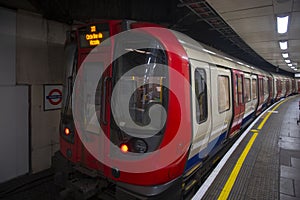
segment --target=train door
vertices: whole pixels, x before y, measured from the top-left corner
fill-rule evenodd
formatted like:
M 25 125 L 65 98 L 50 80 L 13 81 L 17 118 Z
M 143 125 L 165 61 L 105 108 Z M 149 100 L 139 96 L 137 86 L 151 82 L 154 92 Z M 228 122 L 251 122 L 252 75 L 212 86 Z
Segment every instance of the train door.
M 268 79 L 268 95 L 269 93 L 268 101 L 268 105 L 270 105 L 271 104 L 273 100 L 274 92 L 273 80 L 271 76 L 269 76 Z
M 211 151 L 214 146 L 218 145 L 218 142 L 223 141 L 227 136 L 232 118 L 233 109 L 232 94 L 232 77 L 230 69 L 227 69 L 220 67 L 211 66 L 211 101 L 212 109 L 211 107 L 212 113 L 212 128 L 209 141 L 210 142 L 208 150 Z
M 111 60 L 111 48 L 113 45 L 113 40 L 107 41 L 106 45 L 103 45 L 96 49 L 93 49 L 110 36 L 115 34 L 119 31 L 115 28 L 121 21 L 105 21 L 79 27 L 76 32 L 71 32 L 66 45 L 66 64 L 67 70 L 64 88 L 63 107 L 61 117 L 61 132 L 60 149 L 63 155 L 73 162 L 81 164 L 91 169 L 103 170 L 104 166 L 99 160 L 97 156 L 105 155 L 104 151 L 105 147 L 104 141 L 101 137 L 99 123 L 103 131 L 108 135 L 107 123 L 108 114 L 105 109 L 107 100 L 105 94 L 107 86 L 109 80 L 110 70 L 104 71 L 104 68 L 110 64 Z M 96 149 L 98 155 L 92 155 L 90 149 Z M 98 83 L 98 88 L 91 88 Z M 101 79 L 102 72 L 103 75 Z
M 85 103 L 83 117 L 83 125 L 86 131 L 85 134 L 82 134 L 77 148 L 78 160 L 81 163 L 93 169 L 97 169 L 105 173 L 108 171 L 102 163 L 95 161 L 95 157 L 99 161 L 106 162 L 101 159 L 106 159 L 107 146 L 104 141 L 104 135 L 109 136 L 109 116 L 110 114 L 108 110 L 109 104 L 107 96 L 109 89 L 111 73 L 111 49 L 114 40 L 110 39 L 110 45 L 104 45 L 97 48 L 97 51 L 92 51 L 89 49 L 79 48 L 79 58 L 78 62 L 79 68 L 83 68 L 82 73 L 77 75 L 77 79 L 81 79 L 84 84 L 79 86 L 81 91 L 82 97 Z M 108 35 L 109 29 L 112 35 L 112 24 L 102 24 L 101 28 L 105 27 L 107 29 L 102 33 Z M 93 155 L 87 147 L 88 144 L 88 148 L 99 149 L 97 156 Z M 97 82 L 96 92 L 89 89 Z M 100 127 L 94 124 L 100 123 Z M 104 134 L 98 134 L 103 131 Z
M 253 116 L 254 110 L 255 109 L 252 105 L 251 94 L 251 75 L 248 73 L 244 73 L 244 96 L 245 108 L 245 112 L 243 116 L 242 126 L 246 126 L 250 121 L 250 120 Z
M 286 80 L 286 96 L 289 96 L 291 93 L 291 87 L 290 80 L 288 77 Z
M 264 81 L 263 80 L 263 76 L 259 75 L 258 76 L 257 82 L 258 86 L 258 104 L 256 112 L 256 116 L 257 115 L 260 113 L 261 113 L 264 101 L 264 89 L 263 85 Z
M 201 159 L 206 156 L 206 153 L 199 155 L 197 154 L 206 148 L 208 143 L 209 137 L 211 130 L 211 103 L 210 99 L 211 93 L 209 64 L 194 60 L 190 60 L 191 68 L 191 73 L 192 97 L 192 101 L 193 131 L 193 143 L 190 152 L 189 159 L 196 156 Z M 194 163 L 188 164 L 193 165 Z
M 252 106 L 251 104 L 251 108 L 255 110 L 256 112 L 258 105 L 258 88 L 257 75 L 251 75 L 251 98 L 252 96 L 251 102 Z M 255 116 L 255 113 L 254 114 Z
M 281 79 L 280 78 L 276 78 L 276 90 L 277 88 L 276 100 L 279 100 L 281 98 L 282 94 L 282 86 Z
M 292 94 L 295 94 L 296 92 L 296 80 L 294 79 L 292 79 Z
M 263 78 L 263 94 L 264 98 L 263 103 L 263 109 L 265 109 L 268 103 L 269 97 L 269 91 L 268 78 L 269 77 L 265 76 Z
M 230 131 L 228 137 L 232 137 L 233 136 L 240 130 L 242 123 L 243 116 L 245 112 L 245 105 L 243 91 L 244 93 L 243 87 L 244 83 L 244 76 L 243 72 L 236 70 L 232 70 L 232 82 L 233 102 L 233 119 L 231 125 Z

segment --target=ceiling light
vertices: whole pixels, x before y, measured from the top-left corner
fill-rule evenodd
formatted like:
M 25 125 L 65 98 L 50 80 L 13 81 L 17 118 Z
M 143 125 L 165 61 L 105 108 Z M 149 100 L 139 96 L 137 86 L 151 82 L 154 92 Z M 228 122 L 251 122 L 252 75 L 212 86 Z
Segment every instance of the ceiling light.
M 280 41 L 279 43 L 281 51 L 282 50 L 286 50 L 287 48 L 287 41 Z
M 288 53 L 282 53 L 283 58 L 288 58 Z
M 292 66 L 291 62 L 290 64 L 288 64 L 289 67 L 293 67 Z
M 277 29 L 278 33 L 282 34 L 287 32 L 288 26 L 289 16 L 286 16 L 282 17 L 277 17 Z
M 293 66 L 290 68 L 295 69 L 295 67 Z
M 287 59 L 284 61 L 287 63 L 291 63 L 291 61 Z

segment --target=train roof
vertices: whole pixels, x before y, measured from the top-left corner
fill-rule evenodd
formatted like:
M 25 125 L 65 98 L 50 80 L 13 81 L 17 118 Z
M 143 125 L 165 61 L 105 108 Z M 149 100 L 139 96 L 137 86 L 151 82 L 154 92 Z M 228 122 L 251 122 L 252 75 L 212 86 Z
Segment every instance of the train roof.
M 221 66 L 233 69 L 237 69 L 252 74 L 259 74 L 263 75 L 270 76 L 270 73 L 257 68 L 241 61 L 211 47 L 204 44 L 198 42 L 182 33 L 175 31 L 172 30 L 172 32 L 184 48 L 187 54 L 189 59 L 193 59 L 202 61 Z

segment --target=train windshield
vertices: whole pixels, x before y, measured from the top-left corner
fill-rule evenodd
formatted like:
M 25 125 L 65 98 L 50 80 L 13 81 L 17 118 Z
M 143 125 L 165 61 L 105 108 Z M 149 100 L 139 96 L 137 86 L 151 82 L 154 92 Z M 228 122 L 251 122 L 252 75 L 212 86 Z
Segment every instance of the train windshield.
M 118 118 L 116 121 L 116 115 L 112 120 L 112 132 L 117 131 L 118 133 L 122 132 L 118 127 L 122 126 L 127 130 L 131 132 L 142 132 L 134 128 L 135 126 L 131 127 L 129 121 L 141 127 L 144 127 L 142 134 L 147 134 L 148 129 L 157 131 L 158 135 L 162 132 L 166 118 L 165 113 L 160 110 L 155 110 L 155 120 L 151 115 L 151 106 L 159 104 L 166 112 L 168 101 L 168 92 L 167 88 L 168 80 L 168 72 L 167 68 L 162 66 L 167 66 L 167 57 L 166 52 L 158 41 L 142 34 L 133 39 L 123 39 L 117 42 L 115 51 L 121 52 L 122 56 L 118 57 L 113 64 L 113 84 L 117 99 L 128 98 L 129 96 L 129 105 L 121 105 L 111 104 L 113 105 L 125 107 L 130 115 L 129 120 L 122 112 L 123 109 L 118 109 Z M 135 48 L 137 47 L 147 47 L 145 48 Z

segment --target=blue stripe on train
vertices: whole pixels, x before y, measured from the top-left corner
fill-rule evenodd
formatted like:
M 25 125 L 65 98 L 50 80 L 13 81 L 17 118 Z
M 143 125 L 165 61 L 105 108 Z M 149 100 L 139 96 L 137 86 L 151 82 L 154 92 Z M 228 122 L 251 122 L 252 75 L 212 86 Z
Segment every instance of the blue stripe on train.
M 208 155 L 212 156 L 213 155 L 214 155 L 219 148 L 217 148 L 221 146 L 220 145 L 225 138 L 226 136 L 226 131 L 223 133 L 218 137 L 213 140 L 214 141 L 209 142 L 208 146 L 204 149 L 199 152 L 199 153 L 195 155 L 191 158 L 188 161 L 185 170 L 185 172 L 187 172 L 193 167 L 197 164 L 203 161 L 204 158 Z
M 267 103 L 264 103 L 262 107 L 262 111 L 263 110 L 267 107 Z

